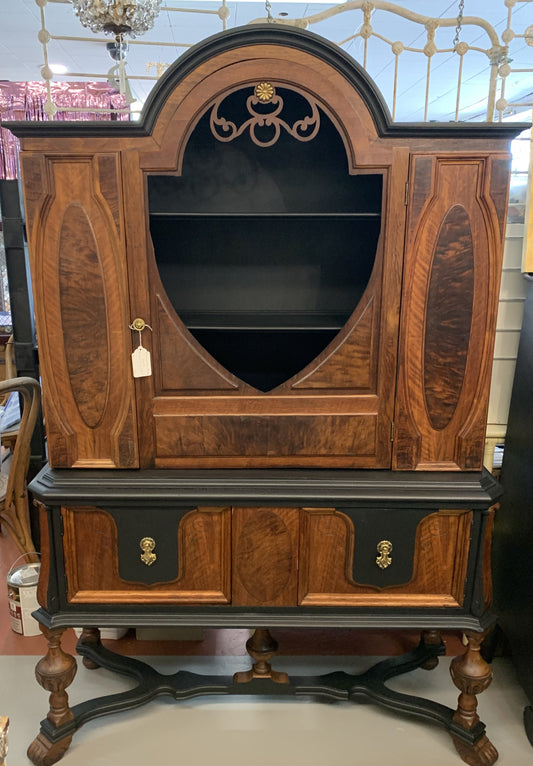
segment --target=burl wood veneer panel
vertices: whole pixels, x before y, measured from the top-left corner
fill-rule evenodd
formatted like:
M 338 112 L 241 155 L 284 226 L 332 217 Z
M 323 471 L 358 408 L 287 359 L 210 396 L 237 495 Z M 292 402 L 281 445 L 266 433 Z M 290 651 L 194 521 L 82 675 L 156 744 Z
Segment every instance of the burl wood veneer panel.
M 472 515 L 469 511 L 442 511 L 428 515 L 417 525 L 411 580 L 400 584 L 384 587 L 355 582 L 352 575 L 354 568 L 354 540 L 358 533 L 348 515 L 333 509 L 303 511 L 300 556 L 300 605 L 332 606 L 459 607 L 463 602 Z M 402 557 L 401 541 L 390 539 L 393 545 L 391 571 L 396 557 Z M 376 573 L 379 569 L 376 562 Z
M 350 321 L 348 326 L 308 368 L 304 374 L 298 374 L 290 387 L 297 390 L 317 390 L 321 389 L 356 390 L 375 393 L 378 362 L 376 345 L 379 334 L 377 324 L 379 316 L 379 296 L 370 296 L 359 309 L 355 321 Z
M 205 603 L 230 603 L 230 563 L 231 513 L 229 509 L 198 508 L 187 513 L 180 521 L 176 513 L 174 528 L 177 541 L 178 576 L 171 581 L 148 584 L 126 580 L 120 576 L 119 545 L 117 525 L 111 514 L 104 510 L 91 507 L 63 508 L 65 565 L 68 587 L 68 600 L 72 603 L 166 603 L 186 604 Z M 142 554 L 140 539 L 131 539 L 121 546 L 123 555 L 139 559 Z M 152 536 L 156 544 L 153 552 L 158 553 L 158 529 L 155 523 Z
M 116 154 L 72 157 L 49 156 L 38 160 L 31 154 L 22 158 L 26 195 L 29 202 L 30 260 L 35 301 L 49 458 L 53 467 L 137 467 L 138 462 L 133 383 L 131 368 L 131 334 L 125 264 L 125 244 L 119 213 L 121 209 L 119 160 Z
M 423 373 L 424 381 L 424 393 L 429 421 L 434 430 L 441 431 L 449 424 L 456 410 L 464 383 L 469 344 L 474 294 L 474 276 L 473 245 L 468 216 L 464 207 L 456 205 L 448 211 L 443 221 L 435 249 L 428 288 L 424 342 Z
M 322 457 L 325 465 L 341 465 L 343 458 L 349 466 L 357 457 L 362 466 L 371 465 L 375 462 L 377 418 L 375 414 L 348 416 L 322 414 L 318 417 L 298 414 L 264 417 L 251 412 L 238 414 L 172 415 L 162 413 L 155 418 L 157 453 L 156 465 L 163 467 L 203 464 L 221 465 L 223 455 L 229 466 L 234 459 L 236 465 L 261 466 L 263 458 L 268 457 L 271 465 L 303 466 L 315 464 L 317 456 Z
M 293 606 L 297 605 L 298 583 L 298 560 L 299 508 L 258 508 L 233 508 L 233 571 L 232 604 L 236 606 Z
M 410 211 L 408 219 L 405 270 L 400 333 L 398 391 L 396 406 L 393 469 L 479 470 L 482 466 L 486 415 L 490 380 L 501 262 L 501 194 L 492 199 L 493 186 L 490 174 L 493 165 L 487 157 L 441 157 L 413 156 L 410 178 Z M 503 177 L 502 167 L 497 165 L 498 179 Z

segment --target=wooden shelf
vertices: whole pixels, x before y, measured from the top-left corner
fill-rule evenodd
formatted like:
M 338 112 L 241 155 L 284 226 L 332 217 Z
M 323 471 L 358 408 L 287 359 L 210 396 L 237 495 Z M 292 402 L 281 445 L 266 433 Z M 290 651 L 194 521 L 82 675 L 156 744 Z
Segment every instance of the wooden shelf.
M 305 312 L 299 313 L 273 312 L 183 312 L 178 315 L 190 330 L 245 331 L 261 332 L 265 331 L 280 332 L 288 331 L 293 332 L 338 331 L 343 327 L 349 314 L 309 313 Z
M 334 212 L 270 212 L 266 213 L 252 212 L 232 212 L 228 213 L 212 212 L 164 212 L 150 211 L 150 218 L 157 219 L 177 220 L 195 218 L 200 219 L 204 218 L 213 219 L 254 219 L 256 218 L 270 220 L 283 219 L 357 219 L 377 219 L 381 218 L 381 212 L 352 212 L 348 213 Z

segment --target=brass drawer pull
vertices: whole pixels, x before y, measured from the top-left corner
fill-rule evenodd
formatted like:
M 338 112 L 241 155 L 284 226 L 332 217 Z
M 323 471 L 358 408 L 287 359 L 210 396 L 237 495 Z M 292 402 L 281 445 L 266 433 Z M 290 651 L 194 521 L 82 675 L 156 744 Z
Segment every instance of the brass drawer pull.
M 140 557 L 142 562 L 148 566 L 152 565 L 157 559 L 157 555 L 153 551 L 156 545 L 155 540 L 150 537 L 145 537 L 141 539 L 139 544 L 141 549 L 143 552 Z
M 387 540 L 381 540 L 377 546 L 377 550 L 380 555 L 376 559 L 376 564 L 382 569 L 386 569 L 392 562 L 390 555 L 392 551 L 393 547 L 391 542 Z

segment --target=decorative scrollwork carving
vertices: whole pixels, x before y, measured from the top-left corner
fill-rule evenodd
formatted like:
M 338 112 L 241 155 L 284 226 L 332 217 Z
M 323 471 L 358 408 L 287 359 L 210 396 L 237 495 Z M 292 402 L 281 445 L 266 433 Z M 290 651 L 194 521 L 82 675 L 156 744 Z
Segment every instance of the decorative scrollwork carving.
M 210 118 L 210 125 L 212 133 L 216 139 L 222 142 L 230 142 L 249 130 L 252 141 L 259 147 L 270 147 L 277 142 L 283 129 L 295 139 L 304 142 L 309 141 L 316 137 L 320 127 L 320 115 L 317 103 L 304 96 L 311 110 L 311 114 L 297 120 L 291 125 L 281 117 L 284 106 L 283 98 L 276 91 L 275 87 L 266 81 L 262 81 L 255 88 L 253 94 L 247 97 L 246 102 L 247 111 L 251 116 L 238 127 L 235 122 L 219 115 L 219 110 L 225 96 L 218 99 L 212 107 Z M 271 129 L 267 138 L 256 130 L 267 127 Z

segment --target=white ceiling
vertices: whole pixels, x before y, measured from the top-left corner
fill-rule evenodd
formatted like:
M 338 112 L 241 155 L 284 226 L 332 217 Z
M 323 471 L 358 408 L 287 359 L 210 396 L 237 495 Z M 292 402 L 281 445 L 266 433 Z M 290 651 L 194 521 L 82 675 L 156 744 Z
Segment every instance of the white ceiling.
M 148 79 L 148 63 L 170 64 L 189 46 L 223 29 L 222 22 L 216 14 L 170 11 L 168 7 L 217 12 L 220 1 L 190 0 L 186 2 L 165 3 L 152 30 L 131 43 L 127 58 L 127 70 L 134 95 L 142 104 L 155 82 Z M 96 79 L 96 75 L 105 75 L 113 64 L 105 48 L 109 39 L 82 27 L 68 0 L 50 1 L 45 4 L 46 27 L 52 36 L 75 37 L 83 40 L 52 40 L 48 46 L 49 64 L 65 64 L 70 76 L 55 76 L 56 80 Z M 41 22 L 41 11 L 34 0 L 0 0 L 0 80 L 39 80 L 44 59 L 43 47 L 38 38 Z M 423 119 L 427 58 L 422 54 L 405 52 L 400 56 L 397 119 L 415 121 Z M 432 60 L 428 119 L 454 120 L 458 59 L 454 53 L 436 55 Z M 488 89 L 489 61 L 483 53 L 465 55 L 461 104 L 463 119 L 484 119 L 484 103 Z M 371 20 L 374 29 L 391 41 L 401 40 L 404 44 L 422 48 L 426 41 L 424 29 L 395 15 L 376 10 Z M 394 65 L 389 46 L 372 37 L 369 47 L 368 71 L 381 89 L 387 102 L 391 103 Z M 361 11 L 352 11 L 337 14 L 308 28 L 335 42 L 340 42 L 356 32 L 363 20 Z M 465 15 L 482 17 L 491 23 L 500 37 L 507 26 L 507 9 L 504 0 L 465 0 Z M 295 0 L 272 1 L 272 16 L 277 19 L 307 17 L 331 7 L 332 3 L 302 2 Z M 458 0 L 399 0 L 396 4 L 421 14 L 453 19 L 457 14 Z M 265 3 L 227 0 L 229 10 L 228 29 L 266 17 Z M 510 102 L 533 101 L 533 72 L 513 73 L 507 79 L 505 96 Z M 522 38 L 513 40 L 510 49 L 513 69 L 533 69 L 533 48 Z M 515 0 L 513 11 L 513 29 L 520 34 L 533 22 L 533 1 Z M 473 46 L 489 48 L 488 38 L 479 28 L 467 26 L 461 32 L 461 39 Z M 439 47 L 451 47 L 456 28 L 451 26 L 437 30 L 436 42 Z M 344 49 L 362 63 L 363 42 L 359 39 L 343 45 Z M 149 72 L 153 78 L 156 73 L 155 66 Z

